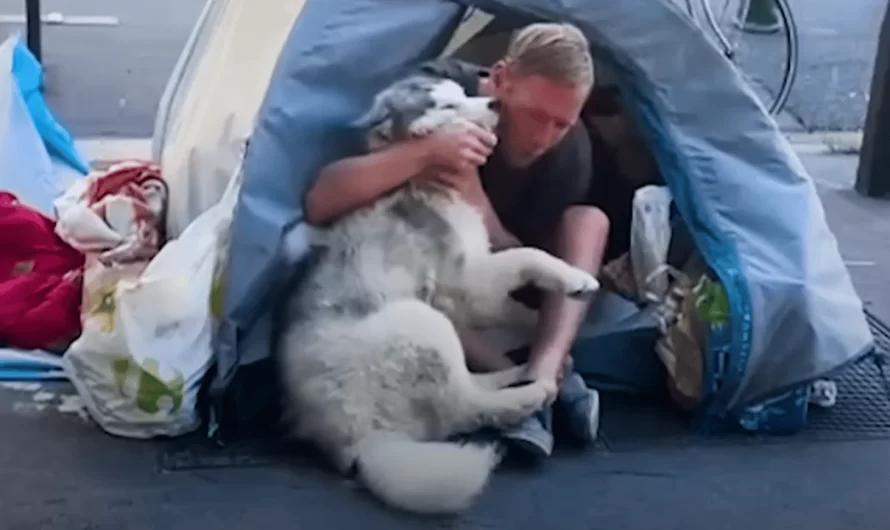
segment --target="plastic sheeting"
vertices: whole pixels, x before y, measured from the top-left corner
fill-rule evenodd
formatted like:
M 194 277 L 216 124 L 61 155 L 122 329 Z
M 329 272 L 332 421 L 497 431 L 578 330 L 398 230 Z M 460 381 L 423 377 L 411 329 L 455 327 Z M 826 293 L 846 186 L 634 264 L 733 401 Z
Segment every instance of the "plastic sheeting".
M 629 95 L 680 213 L 691 232 L 697 247 L 724 287 L 732 308 L 728 325 L 711 333 L 704 401 L 698 413 L 703 422 L 750 415 L 766 399 L 789 392 L 798 404 L 803 383 L 836 369 L 871 349 L 873 341 L 811 179 L 750 87 L 674 4 L 650 0 L 511 0 L 465 0 L 497 17 L 498 22 L 517 26 L 536 20 L 569 20 L 579 26 L 591 41 L 597 54 L 608 61 L 625 93 Z M 225 304 L 226 315 L 217 344 L 217 374 L 210 389 L 217 420 L 233 432 L 256 422 L 259 402 L 269 398 L 270 349 L 275 330 L 270 312 L 285 281 L 298 272 L 281 257 L 284 231 L 304 222 L 300 198 L 323 164 L 356 151 L 355 133 L 348 125 L 371 100 L 374 93 L 421 61 L 435 56 L 447 45 L 464 12 L 462 4 L 445 0 L 307 0 L 282 51 L 245 159 L 245 180 L 233 227 Z
M 43 71 L 39 64 L 17 35 L 12 35 L 0 45 L 0 190 L 13 192 L 21 202 L 49 217 L 54 217 L 52 201 L 66 190 L 68 186 L 88 172 L 88 165 L 76 150 L 72 137 L 53 117 L 40 93 Z
M 278 55 L 303 4 L 302 0 L 209 0 L 201 14 L 165 92 L 153 142 L 153 155 L 159 162 L 170 189 L 167 222 L 168 237 L 178 237 L 196 217 L 219 201 L 241 160 L 244 144 L 254 129 L 256 115 L 265 95 Z
M 86 172 L 86 164 L 75 148 L 70 134 L 54 119 L 40 92 L 43 76 L 42 67 L 17 35 L 11 35 L 0 46 L 0 191 L 11 191 L 23 203 L 49 217 L 54 217 L 53 201 Z M 0 381 L 33 381 L 66 379 L 58 355 L 38 350 L 27 351 L 0 347 Z
M 36 128 L 51 155 L 57 158 L 81 174 L 86 175 L 89 171 L 89 164 L 75 146 L 73 137 L 54 117 L 48 107 L 41 91 L 44 83 L 44 70 L 39 62 L 17 35 L 10 38 L 10 42 L 15 42 L 12 72 L 18 82 L 20 91 Z

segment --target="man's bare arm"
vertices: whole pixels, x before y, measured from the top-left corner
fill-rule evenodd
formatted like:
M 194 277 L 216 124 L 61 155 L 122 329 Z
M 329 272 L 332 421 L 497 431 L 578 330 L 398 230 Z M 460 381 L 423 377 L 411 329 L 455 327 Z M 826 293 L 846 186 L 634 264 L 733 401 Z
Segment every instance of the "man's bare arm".
M 475 330 L 464 327 L 459 327 L 458 332 L 461 343 L 464 349 L 464 353 L 467 365 L 472 371 L 481 372 L 489 372 L 503 370 L 513 367 L 514 363 L 509 359 L 505 353 L 497 351 L 480 336 Z
M 400 186 L 424 170 L 427 163 L 428 147 L 423 140 L 415 140 L 396 145 L 384 150 L 365 155 L 342 159 L 324 167 L 316 181 L 307 191 L 304 205 L 306 218 L 309 223 L 316 225 L 328 224 L 340 216 L 371 203 L 388 192 Z
M 495 212 L 489 200 L 485 197 L 482 203 L 478 205 L 482 212 L 489 235 L 492 251 L 497 251 L 522 246 L 522 244 L 518 238 L 506 229 Z
M 372 203 L 386 193 L 399 187 L 418 175 L 424 174 L 438 180 L 442 171 L 457 171 L 458 176 L 465 167 L 475 167 L 484 163 L 496 142 L 494 135 L 478 126 L 468 125 L 462 129 L 440 132 L 423 138 L 401 142 L 384 150 L 335 162 L 323 168 L 317 180 L 307 192 L 304 205 L 307 221 L 316 225 L 324 225 L 345 214 Z M 444 183 L 452 187 L 460 187 L 460 182 L 452 182 L 446 178 Z

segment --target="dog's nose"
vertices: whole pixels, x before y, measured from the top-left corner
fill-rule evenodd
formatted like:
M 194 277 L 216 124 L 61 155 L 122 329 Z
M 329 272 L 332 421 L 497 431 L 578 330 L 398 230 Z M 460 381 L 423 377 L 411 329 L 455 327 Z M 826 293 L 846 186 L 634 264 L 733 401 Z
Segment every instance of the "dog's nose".
M 499 101 L 495 99 L 493 99 L 488 102 L 488 108 L 491 110 L 495 111 L 499 111 L 501 106 Z

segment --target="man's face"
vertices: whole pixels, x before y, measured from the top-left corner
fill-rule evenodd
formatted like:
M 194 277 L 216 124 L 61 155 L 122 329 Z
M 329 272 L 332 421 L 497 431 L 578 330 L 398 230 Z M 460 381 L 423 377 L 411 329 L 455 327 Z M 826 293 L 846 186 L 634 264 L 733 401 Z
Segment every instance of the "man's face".
M 518 75 L 510 70 L 509 65 L 499 61 L 491 70 L 491 90 L 500 103 L 499 149 L 509 165 L 516 167 L 527 167 L 557 144 L 577 121 L 587 96 L 589 87 L 556 83 L 538 75 Z

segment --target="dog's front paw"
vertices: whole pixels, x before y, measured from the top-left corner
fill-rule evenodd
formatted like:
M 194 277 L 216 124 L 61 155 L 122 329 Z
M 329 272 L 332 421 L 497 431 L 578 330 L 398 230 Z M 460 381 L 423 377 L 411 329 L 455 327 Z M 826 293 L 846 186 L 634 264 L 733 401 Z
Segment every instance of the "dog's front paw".
M 543 405 L 549 406 L 553 404 L 557 397 L 559 389 L 558 384 L 556 381 L 548 379 L 539 379 L 534 383 L 541 387 L 544 392 L 544 398 Z
M 587 272 L 577 268 L 572 267 L 565 277 L 564 291 L 566 295 L 572 298 L 584 298 L 599 290 L 600 284 L 598 280 L 592 275 Z
M 523 408 L 526 415 L 537 411 L 550 404 L 555 400 L 558 390 L 558 388 L 555 382 L 541 379 L 531 382 L 527 387 L 527 393 L 523 402 Z

